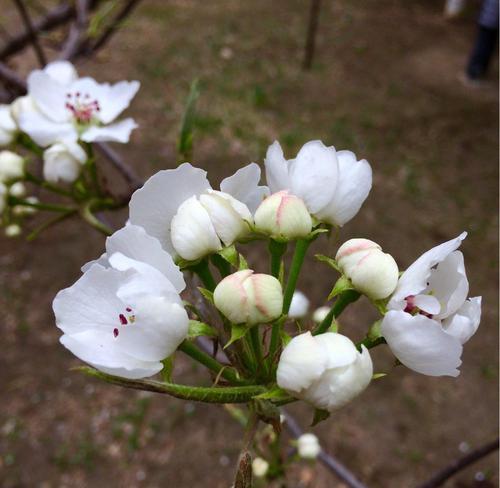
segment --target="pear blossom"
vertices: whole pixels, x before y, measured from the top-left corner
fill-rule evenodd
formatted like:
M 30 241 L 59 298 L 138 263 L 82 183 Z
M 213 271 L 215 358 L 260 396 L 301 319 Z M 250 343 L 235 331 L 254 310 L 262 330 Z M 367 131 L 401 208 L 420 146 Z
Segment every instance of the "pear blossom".
M 194 167 L 187 162 L 174 169 L 161 171 L 152 176 L 142 187 L 133 194 L 130 203 L 130 223 L 143 227 L 150 235 L 157 238 L 169 254 L 188 260 L 195 260 L 211 253 L 216 252 L 249 234 L 253 223 L 252 214 L 268 192 L 267 187 L 257 186 L 260 179 L 260 168 L 253 163 L 239 170 L 232 176 L 223 180 L 219 192 L 212 189 L 204 170 Z
M 310 303 L 308 298 L 302 291 L 296 290 L 293 294 L 290 306 L 288 313 L 288 316 L 293 319 L 298 319 L 302 318 L 306 316 L 308 312 Z
M 11 109 L 10 105 L 5 105 L 3 103 L 0 107 L 0 147 L 9 145 L 14 141 L 16 134 L 17 130 L 17 126 L 13 118 L 11 113 Z
M 25 161 L 23 157 L 16 153 L 6 150 L 2 150 L 4 151 L 0 151 L 0 181 L 9 183 L 21 178 L 24 176 Z
M 48 181 L 54 183 L 62 182 L 73 183 L 80 175 L 82 167 L 87 159 L 87 155 L 83 148 L 78 143 L 71 141 L 67 141 L 54 144 L 44 151 L 43 156 L 44 163 L 43 170 L 44 178 Z
M 402 275 L 388 304 L 388 311 L 381 324 L 381 332 L 392 351 L 402 364 L 419 373 L 434 376 L 458 376 L 463 346 L 477 330 L 481 315 L 481 297 L 468 298 L 469 286 L 465 271 L 463 254 L 457 250 L 467 234 L 464 232 L 456 238 L 435 247 L 425 253 L 412 264 Z
M 28 77 L 28 98 L 19 103 L 13 110 L 21 130 L 27 133 L 38 145 L 45 147 L 60 141 L 75 141 L 79 139 L 85 142 L 109 141 L 127 143 L 131 132 L 137 125 L 132 118 L 128 118 L 118 122 L 113 122 L 129 105 L 141 85 L 136 81 L 122 81 L 112 85 L 106 83 L 100 84 L 90 77 L 78 78 L 76 71 L 70 62 L 57 61 L 48 65 L 42 70 L 35 70 Z
M 347 337 L 337 333 L 330 332 L 314 336 L 309 332 L 295 336 L 282 351 L 277 370 L 277 382 L 280 387 L 290 392 L 294 397 L 307 401 L 317 408 L 332 411 L 343 406 L 364 390 L 371 381 L 373 370 L 372 360 L 367 349 L 363 345 L 361 354 L 357 349 L 353 342 Z
M 306 459 L 316 459 L 321 452 L 321 448 L 318 437 L 311 433 L 305 433 L 297 438 L 297 450 L 300 457 Z
M 251 270 L 242 270 L 225 277 L 217 286 L 214 291 L 214 303 L 217 309 L 223 313 L 232 323 L 252 325 L 269 322 L 277 318 L 281 315 L 283 303 L 283 297 L 281 284 L 274 276 L 263 274 L 256 274 Z
M 386 298 L 395 290 L 398 280 L 399 272 L 397 264 L 391 255 L 383 252 L 378 244 L 368 239 L 355 238 L 347 241 L 339 248 L 335 258 L 340 268 L 343 272 L 351 281 L 354 287 L 360 292 L 375 300 Z
M 280 191 L 269 196 L 260 204 L 255 213 L 255 221 L 256 229 L 266 233 L 278 240 L 288 240 L 306 237 L 312 231 L 312 219 L 303 201 L 298 197 L 289 193 L 288 191 Z
M 151 376 L 159 372 L 163 366 L 161 361 L 172 354 L 187 335 L 189 319 L 176 288 L 167 276 L 149 264 L 129 258 L 119 251 L 107 257 L 109 268 L 94 262 L 73 286 L 59 292 L 53 303 L 56 324 L 64 333 L 60 340 L 63 345 L 79 358 L 103 372 L 127 378 L 137 379 Z M 172 281 L 180 281 L 180 270 L 171 268 Z
M 266 176 L 268 185 L 272 193 L 283 190 L 287 190 L 303 200 L 310 213 L 320 221 L 331 225 L 342 226 L 356 215 L 368 195 L 372 185 L 372 171 L 369 163 L 365 160 L 358 161 L 354 153 L 347 151 L 336 151 L 334 147 L 327 147 L 320 141 L 310 141 L 301 148 L 295 159 L 287 161 L 284 157 L 283 150 L 276 140 L 268 149 L 265 160 Z

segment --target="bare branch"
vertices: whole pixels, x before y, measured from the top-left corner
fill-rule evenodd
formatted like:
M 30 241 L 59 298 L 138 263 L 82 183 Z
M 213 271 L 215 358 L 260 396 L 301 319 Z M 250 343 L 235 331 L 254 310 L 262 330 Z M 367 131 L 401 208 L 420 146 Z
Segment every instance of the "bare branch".
M 454 461 L 444 468 L 435 474 L 427 481 L 417 486 L 417 488 L 436 488 L 443 485 L 450 477 L 491 453 L 499 448 L 499 438 L 474 450 L 461 458 Z
M 77 0 L 76 5 L 76 18 L 70 29 L 66 43 L 62 50 L 60 57 L 60 59 L 68 60 L 73 58 L 82 50 L 83 46 L 87 40 L 86 33 L 88 22 L 88 16 L 90 5 L 90 0 Z
M 26 92 L 27 88 L 26 82 L 21 78 L 17 75 L 18 74 L 6 65 L 0 61 L 0 79 L 3 79 L 6 83 L 14 86 L 18 91 L 22 92 Z
M 325 466 L 328 469 L 340 479 L 350 488 L 368 488 L 364 484 L 359 481 L 348 469 L 327 453 L 322 449 L 318 457 L 318 458 Z M 284 414 L 286 419 L 285 424 L 292 436 L 295 438 L 299 437 L 304 433 L 294 418 L 282 408 L 281 411 Z
M 304 54 L 303 69 L 308 70 L 311 68 L 315 50 L 317 29 L 318 25 L 318 20 L 321 0 L 310 0 L 310 10 L 308 28 L 307 34 Z
M 41 67 L 44 67 L 47 61 L 45 55 L 41 46 L 35 29 L 32 23 L 31 18 L 23 1 L 24 0 L 13 0 L 18 10 L 23 22 L 25 26 L 26 33 L 32 45 L 39 63 Z

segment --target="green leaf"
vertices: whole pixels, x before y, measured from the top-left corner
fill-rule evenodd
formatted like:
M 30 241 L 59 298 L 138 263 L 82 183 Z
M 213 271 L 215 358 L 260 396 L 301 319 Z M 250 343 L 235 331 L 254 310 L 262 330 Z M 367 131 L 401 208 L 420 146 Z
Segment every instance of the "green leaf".
M 231 327 L 231 336 L 229 342 L 224 346 L 224 350 L 225 349 L 238 340 L 245 336 L 245 335 L 249 330 L 249 329 L 246 325 L 242 324 L 232 324 Z
M 316 254 L 315 257 L 318 260 L 327 264 L 334 269 L 340 273 L 341 273 L 341 271 L 335 259 L 329 257 L 321 254 Z
M 164 366 L 162 370 L 161 371 L 161 375 L 162 381 L 169 383 L 173 382 L 172 381 L 172 375 L 174 364 L 174 356 L 172 353 L 172 355 L 166 358 L 161 362 Z
M 334 286 L 327 299 L 328 300 L 330 300 L 340 294 L 346 291 L 351 290 L 355 290 L 350 281 L 345 275 L 342 275 L 337 281 Z
M 248 266 L 248 264 L 245 258 L 242 254 L 239 254 L 239 271 L 249 269 Z
M 195 320 L 189 320 L 189 328 L 187 338 L 189 339 L 193 339 L 200 336 L 215 337 L 218 335 L 216 330 L 211 326 L 205 323 Z
M 329 418 L 330 414 L 328 411 L 320 409 L 315 409 L 313 419 L 311 425 L 311 427 L 313 427 L 319 423 Z
M 199 85 L 199 81 L 196 79 L 191 82 L 190 91 L 186 103 L 177 148 L 180 160 L 187 160 L 191 159 L 193 143 L 193 133 L 196 117 L 196 103 L 200 94 Z
M 202 296 L 208 301 L 213 304 L 214 302 L 213 296 L 213 292 L 207 289 L 202 287 L 198 287 L 198 289 Z
M 218 253 L 223 259 L 233 266 L 236 267 L 238 266 L 238 253 L 235 246 L 234 245 L 225 247 L 220 251 Z
M 387 376 L 387 373 L 375 373 L 374 375 L 373 373 L 372 380 L 374 380 Z

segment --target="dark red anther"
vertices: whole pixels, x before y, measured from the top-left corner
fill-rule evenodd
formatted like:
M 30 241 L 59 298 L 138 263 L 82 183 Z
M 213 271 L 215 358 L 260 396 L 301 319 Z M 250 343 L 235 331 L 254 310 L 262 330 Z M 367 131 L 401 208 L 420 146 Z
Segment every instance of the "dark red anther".
M 132 309 L 129 307 L 127 307 L 126 310 L 128 312 L 132 312 Z
M 123 314 L 119 314 L 119 318 L 122 325 L 126 325 L 128 322 L 126 318 Z
M 114 337 L 116 338 L 119 334 L 119 330 L 116 328 L 114 328 L 113 333 Z

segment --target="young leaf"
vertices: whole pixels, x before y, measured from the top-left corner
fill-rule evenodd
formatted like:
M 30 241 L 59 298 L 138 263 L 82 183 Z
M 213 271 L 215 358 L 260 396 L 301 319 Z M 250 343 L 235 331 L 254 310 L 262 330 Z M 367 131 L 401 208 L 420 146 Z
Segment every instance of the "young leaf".
M 187 338 L 189 339 L 193 339 L 200 336 L 215 337 L 217 336 L 217 331 L 211 326 L 205 323 L 195 320 L 189 320 L 189 328 Z
M 239 254 L 239 271 L 248 269 L 248 264 L 246 260 L 242 254 Z
M 328 300 L 330 300 L 336 296 L 348 290 L 355 290 L 352 285 L 349 279 L 344 275 L 342 275 L 337 281 L 334 286 L 327 299 Z
M 315 409 L 313 419 L 311 425 L 311 427 L 313 427 L 319 423 L 329 418 L 330 414 L 328 411 L 320 409 Z
M 374 380 L 387 376 L 387 373 L 375 373 L 374 375 L 373 373 L 372 380 Z
M 236 267 L 238 266 L 238 254 L 236 249 L 234 245 L 225 247 L 220 251 L 218 253 L 223 259 L 233 266 Z
M 180 161 L 190 160 L 191 158 L 193 143 L 193 132 L 196 116 L 196 103 L 200 93 L 199 86 L 199 82 L 196 78 L 191 84 L 182 121 L 182 124 L 177 147 Z
M 169 383 L 173 382 L 172 381 L 172 375 L 174 364 L 174 355 L 171 355 L 163 360 L 162 363 L 164 366 L 162 370 L 161 371 L 161 376 L 163 381 Z
M 207 289 L 202 287 L 198 287 L 198 289 L 202 296 L 208 301 L 213 304 L 214 302 L 213 296 L 213 292 Z
M 231 336 L 229 342 L 224 346 L 224 350 L 225 349 L 238 340 L 245 336 L 249 329 L 246 325 L 236 324 L 232 324 L 231 329 Z
M 324 262 L 340 273 L 341 271 L 337 263 L 334 259 L 324 255 L 320 254 L 316 254 L 315 257 L 318 261 Z

